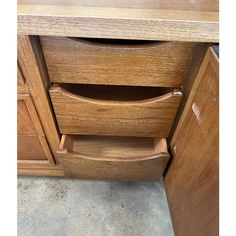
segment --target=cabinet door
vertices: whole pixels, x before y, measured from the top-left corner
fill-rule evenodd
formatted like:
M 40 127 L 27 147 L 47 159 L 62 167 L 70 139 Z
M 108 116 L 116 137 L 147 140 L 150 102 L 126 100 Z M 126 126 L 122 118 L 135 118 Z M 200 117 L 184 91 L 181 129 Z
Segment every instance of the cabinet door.
M 54 163 L 51 153 L 49 148 L 42 128 L 31 98 L 29 94 L 18 94 L 17 114 L 17 118 L 18 146 L 17 144 L 18 157 L 17 155 L 18 160 L 47 160 L 52 163 Z
M 218 58 L 213 49 L 211 47 L 207 52 L 202 64 L 197 75 L 187 102 L 184 109 L 170 144 L 173 158 L 164 180 L 175 233 L 176 236 L 199 236 L 201 235 L 214 236 L 218 235 L 218 209 L 219 195 L 218 191 L 219 147 L 218 137 L 219 133 L 219 103 Z

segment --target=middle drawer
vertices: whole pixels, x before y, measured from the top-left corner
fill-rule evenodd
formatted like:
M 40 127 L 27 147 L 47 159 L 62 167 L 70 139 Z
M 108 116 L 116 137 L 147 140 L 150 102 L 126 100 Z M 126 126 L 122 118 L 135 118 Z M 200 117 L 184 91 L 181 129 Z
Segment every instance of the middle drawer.
M 88 85 L 72 85 L 65 84 L 61 85 L 54 85 L 49 91 L 56 117 L 61 134 L 82 134 L 122 136 L 163 137 L 168 136 L 178 108 L 182 95 L 181 91 L 168 88 L 140 87 L 118 86 Z

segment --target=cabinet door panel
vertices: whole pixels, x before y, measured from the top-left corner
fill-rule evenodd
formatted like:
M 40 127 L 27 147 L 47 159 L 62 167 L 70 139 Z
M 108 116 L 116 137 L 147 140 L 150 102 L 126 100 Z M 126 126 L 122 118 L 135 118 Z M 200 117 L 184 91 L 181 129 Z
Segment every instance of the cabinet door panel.
M 54 162 L 52 155 L 48 145 L 39 119 L 33 103 L 29 94 L 18 94 L 17 117 L 18 139 L 18 143 L 17 147 L 18 151 L 18 157 L 17 155 L 18 160 L 47 160 L 51 163 L 55 163 Z
M 207 53 L 193 85 L 191 92 L 173 137 L 170 144 L 173 158 L 164 180 L 175 233 L 176 236 L 196 236 L 203 235 L 214 236 L 218 235 L 218 209 L 219 195 L 218 191 L 219 177 L 218 170 L 219 172 L 219 136 L 219 103 L 218 58 L 211 47 Z
M 17 130 L 18 134 L 31 135 L 37 135 L 37 130 L 36 132 L 35 126 L 31 117 L 28 109 L 24 100 L 18 100 L 17 103 Z
M 43 131 L 36 111 L 34 107 L 33 103 L 29 94 L 18 94 L 17 114 L 18 130 L 18 134 L 44 136 L 44 132 Z
M 40 140 L 38 136 L 30 136 L 18 135 L 17 151 L 18 159 L 19 160 L 47 160 L 47 157 L 40 142 Z

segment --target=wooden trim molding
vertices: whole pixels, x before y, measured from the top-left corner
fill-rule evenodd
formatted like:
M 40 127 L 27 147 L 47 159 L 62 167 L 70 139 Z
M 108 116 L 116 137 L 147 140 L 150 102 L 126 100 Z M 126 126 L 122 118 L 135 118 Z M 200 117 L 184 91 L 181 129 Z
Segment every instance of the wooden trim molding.
M 64 176 L 64 172 L 63 171 L 59 165 L 53 165 L 51 164 L 47 161 L 41 161 L 35 160 L 37 161 L 31 161 L 19 160 L 17 163 L 18 170 L 17 171 L 18 175 L 22 175 L 39 176 L 59 176 L 63 177 Z

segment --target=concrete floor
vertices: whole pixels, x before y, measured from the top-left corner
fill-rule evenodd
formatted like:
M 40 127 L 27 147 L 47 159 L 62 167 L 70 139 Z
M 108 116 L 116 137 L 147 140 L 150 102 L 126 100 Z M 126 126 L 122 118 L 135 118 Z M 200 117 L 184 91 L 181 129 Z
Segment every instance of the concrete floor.
M 18 177 L 18 236 L 173 236 L 173 232 L 164 189 L 162 181 L 153 183 L 133 183 L 117 182 L 95 181 L 77 180 L 60 178 L 44 177 Z

